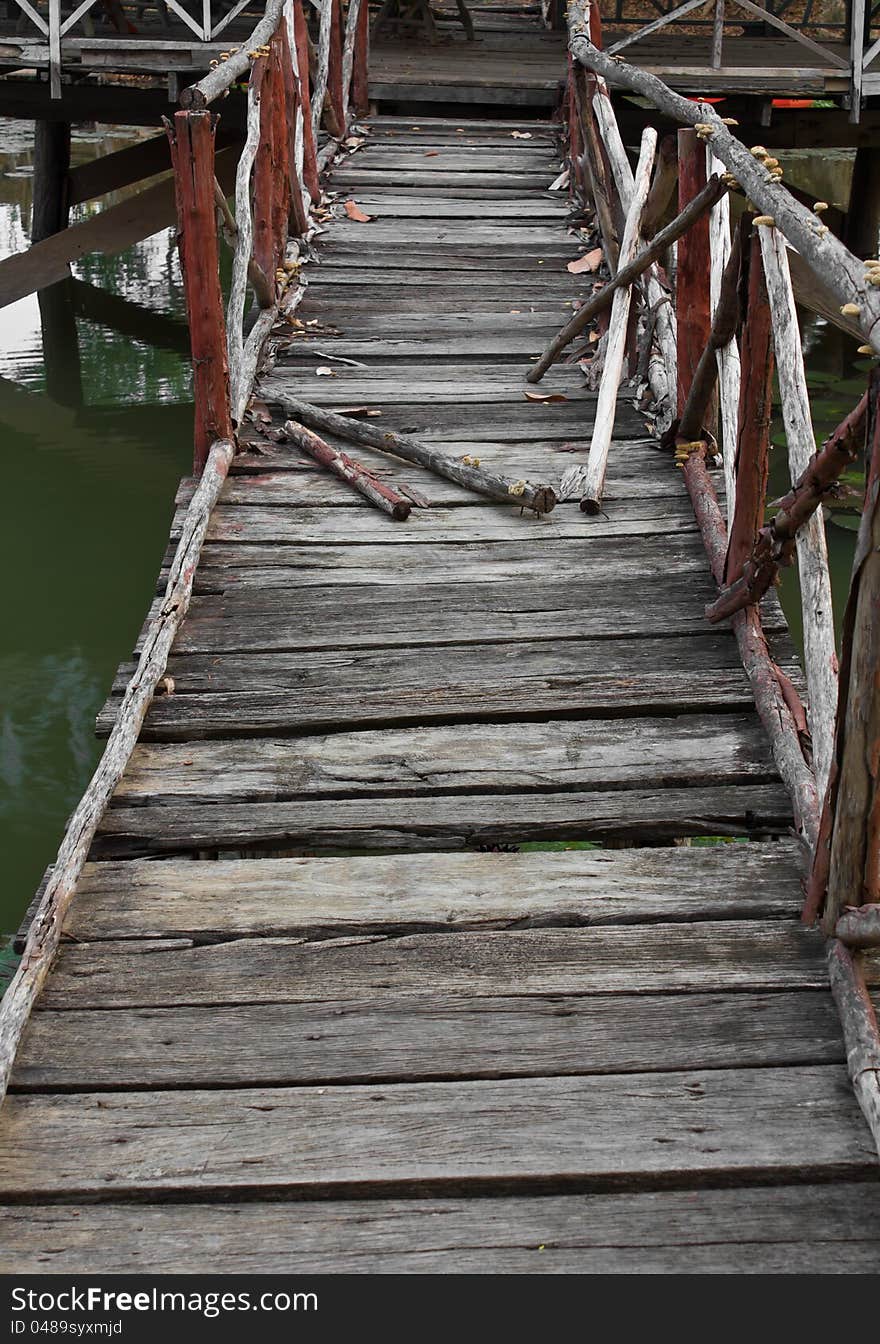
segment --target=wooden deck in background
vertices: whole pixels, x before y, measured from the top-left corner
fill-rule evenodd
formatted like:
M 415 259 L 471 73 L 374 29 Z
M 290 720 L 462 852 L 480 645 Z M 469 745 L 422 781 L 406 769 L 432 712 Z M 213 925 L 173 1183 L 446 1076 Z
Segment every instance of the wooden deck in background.
M 356 453 L 431 501 L 402 525 L 381 516 L 294 451 L 264 443 L 238 460 L 210 526 L 192 606 L 169 666 L 175 694 L 156 699 L 71 911 L 64 948 L 27 1031 L 0 1125 L 4 1269 L 48 1271 L 634 1271 L 870 1271 L 880 1263 L 880 1206 L 875 1149 L 849 1084 L 819 936 L 800 926 L 800 869 L 789 814 L 731 637 L 702 618 L 713 588 L 682 480 L 626 401 L 620 404 L 604 516 L 588 520 L 572 502 L 542 520 L 484 502 L 407 464 Z M 288 349 L 261 385 L 269 407 L 286 390 L 333 407 L 369 404 L 387 424 L 524 476 L 554 480 L 588 444 L 594 401 L 576 367 L 558 367 L 540 388 L 568 398 L 546 405 L 525 400 L 523 373 L 586 283 L 564 269 L 576 252 L 563 197 L 545 190 L 559 168 L 549 126 L 504 124 L 380 119 L 368 144 L 335 172 L 332 187 L 375 217 L 328 227 Z M 587 839 L 601 849 L 530 850 L 531 841 Z M 686 847 L 674 838 L 721 834 L 744 843 Z M 785 627 L 774 598 L 766 620 L 785 657 Z

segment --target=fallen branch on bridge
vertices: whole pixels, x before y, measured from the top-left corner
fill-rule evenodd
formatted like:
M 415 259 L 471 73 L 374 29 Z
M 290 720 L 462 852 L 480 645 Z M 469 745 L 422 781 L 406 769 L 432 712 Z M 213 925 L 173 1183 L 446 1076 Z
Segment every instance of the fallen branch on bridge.
M 102 756 L 90 782 L 68 824 L 52 870 L 29 929 L 22 960 L 0 1003 L 0 1103 L 5 1096 L 21 1034 L 54 960 L 61 938 L 63 923 L 96 834 L 111 797 L 128 764 L 158 684 L 164 676 L 171 647 L 189 607 L 195 573 L 212 510 L 227 475 L 236 446 L 230 439 L 213 443 L 199 484 L 187 509 L 161 606 L 146 633 L 137 667 L 128 684 Z
M 534 367 L 527 373 L 527 382 L 538 383 L 568 344 L 585 329 L 589 322 L 612 303 L 616 291 L 622 287 L 629 287 L 679 239 L 703 213 L 711 209 L 729 189 L 718 176 L 712 176 L 704 188 L 675 219 L 654 237 L 629 264 L 622 266 L 603 289 L 586 301 L 553 339 Z
M 451 457 L 412 438 L 325 410 L 311 404 L 288 397 L 279 397 L 285 414 L 311 427 L 418 464 L 438 475 L 495 500 L 527 508 L 539 514 L 550 513 L 557 503 L 555 491 L 548 485 L 531 485 L 522 480 L 517 481 Z
M 411 502 L 378 480 L 370 470 L 341 451 L 332 447 L 310 430 L 291 421 L 287 421 L 282 428 L 288 440 L 311 456 L 339 479 L 350 485 L 373 505 L 397 520 L 406 521 L 411 511 Z

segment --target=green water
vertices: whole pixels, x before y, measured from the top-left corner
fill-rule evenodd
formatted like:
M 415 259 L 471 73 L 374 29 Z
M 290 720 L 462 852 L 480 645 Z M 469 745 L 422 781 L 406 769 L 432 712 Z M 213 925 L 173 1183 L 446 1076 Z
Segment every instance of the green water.
M 118 664 L 129 656 L 150 600 L 168 533 L 176 484 L 188 468 L 191 452 L 190 374 L 180 329 L 160 332 L 156 345 L 118 332 L 106 321 L 74 315 L 69 285 L 0 310 L 0 421 L 4 454 L 0 531 L 6 597 L 0 655 L 0 934 L 15 930 L 98 758 L 93 722 Z M 157 313 L 181 319 L 184 307 L 173 232 L 167 230 L 115 257 L 88 257 L 74 267 L 77 279 Z M 804 330 L 817 436 L 829 433 L 862 394 L 867 366 L 852 341 L 815 319 Z M 31 188 L 31 126 L 0 121 L 0 257 L 27 246 Z M 785 156 L 790 178 L 839 204 L 847 203 L 850 155 Z M 838 618 L 849 581 L 856 515 L 835 509 L 830 516 L 827 536 Z M 79 161 L 120 147 L 140 133 L 122 130 L 77 134 L 73 157 Z M 796 572 L 786 574 L 780 593 L 797 643 L 801 636 Z M 773 448 L 771 493 L 783 494 L 788 484 L 785 446 Z M 774 443 L 784 445 L 780 423 L 775 423 Z
M 185 356 L 185 332 L 170 327 L 164 348 L 117 333 L 103 321 L 74 315 L 69 286 L 59 286 L 39 299 L 34 295 L 0 311 L 0 419 L 3 453 L 0 553 L 5 581 L 2 643 L 0 647 L 0 933 L 14 931 L 59 842 L 68 814 L 78 801 L 99 754 L 92 724 L 119 662 L 129 657 L 153 592 L 168 534 L 176 485 L 190 462 L 192 431 L 190 372 Z M 114 257 L 87 257 L 73 268 L 78 279 L 179 320 L 183 311 L 179 266 L 170 229 Z M 21 250 L 27 245 L 31 188 L 31 127 L 0 120 L 0 256 Z M 73 156 L 79 160 L 120 147 L 139 132 L 77 136 Z

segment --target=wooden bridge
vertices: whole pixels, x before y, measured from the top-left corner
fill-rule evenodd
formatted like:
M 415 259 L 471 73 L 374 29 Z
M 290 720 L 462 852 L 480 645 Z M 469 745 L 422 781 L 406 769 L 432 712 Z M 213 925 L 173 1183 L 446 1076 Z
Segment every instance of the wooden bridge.
M 865 269 L 708 108 L 694 103 L 669 173 L 648 130 L 634 171 L 620 140 L 604 80 L 632 77 L 589 41 L 589 16 L 573 5 L 567 169 L 551 122 L 374 116 L 363 128 L 346 107 L 358 98 L 358 5 L 349 6 L 349 45 L 323 48 L 340 134 L 317 155 L 300 5 L 271 4 L 239 71 L 233 58 L 186 92 L 172 135 L 196 388 L 196 478 L 182 482 L 165 567 L 132 664 L 123 666 L 98 722 L 108 747 L 33 909 L 20 969 L 0 1008 L 0 1185 L 6 1270 L 84 1271 L 871 1271 L 880 1259 L 877 820 L 875 647 L 878 635 L 862 615 L 877 598 L 878 381 L 835 439 L 814 458 L 783 230 L 874 346 L 880 305 Z M 865 441 L 873 458 L 843 653 L 840 726 L 819 499 Z M 243 72 L 249 79 L 247 133 L 223 226 L 234 248 L 232 290 L 224 317 L 217 264 L 212 102 Z M 764 524 L 768 372 L 775 348 L 795 488 L 771 524 Z M 805 594 L 807 661 L 798 667 L 771 580 L 797 544 Z M 572 317 L 582 325 L 565 363 L 536 359 Z M 729 229 L 733 173 L 757 208 Z M 708 428 L 718 384 L 723 463 Z M 674 305 L 665 242 L 679 231 Z

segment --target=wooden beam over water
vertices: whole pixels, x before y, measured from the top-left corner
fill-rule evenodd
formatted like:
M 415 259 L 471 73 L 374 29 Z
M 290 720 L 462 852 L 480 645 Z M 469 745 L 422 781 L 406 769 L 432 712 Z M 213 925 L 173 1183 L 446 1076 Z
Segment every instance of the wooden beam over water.
M 177 219 L 173 180 L 168 178 L 114 206 L 0 262 L 0 308 L 67 277 L 70 265 L 85 255 L 96 252 L 114 254 L 174 224 Z M 237 145 L 220 151 L 216 158 L 217 177 L 226 192 L 232 189 L 238 155 Z

